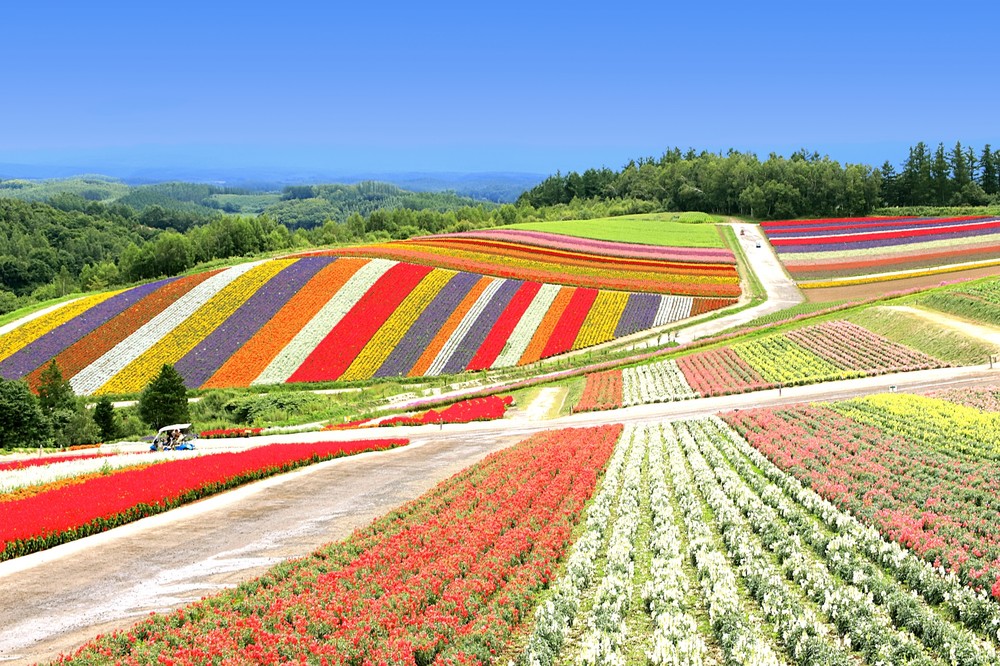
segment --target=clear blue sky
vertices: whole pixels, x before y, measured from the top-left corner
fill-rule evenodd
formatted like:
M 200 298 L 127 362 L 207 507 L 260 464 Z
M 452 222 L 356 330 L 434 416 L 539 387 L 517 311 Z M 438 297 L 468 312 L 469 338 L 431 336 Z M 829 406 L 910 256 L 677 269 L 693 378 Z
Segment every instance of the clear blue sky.
M 906 147 L 917 141 L 1000 145 L 999 10 L 994 2 L 799 1 L 795 2 L 465 2 L 240 2 L 80 2 L 41 0 L 4 4 L 0 48 L 0 162 L 46 163 L 99 161 L 146 166 L 270 166 L 382 171 L 469 171 L 510 170 L 546 173 L 605 165 L 616 168 L 632 157 L 657 156 L 670 146 L 786 153 L 803 146 L 845 161 L 903 161 Z

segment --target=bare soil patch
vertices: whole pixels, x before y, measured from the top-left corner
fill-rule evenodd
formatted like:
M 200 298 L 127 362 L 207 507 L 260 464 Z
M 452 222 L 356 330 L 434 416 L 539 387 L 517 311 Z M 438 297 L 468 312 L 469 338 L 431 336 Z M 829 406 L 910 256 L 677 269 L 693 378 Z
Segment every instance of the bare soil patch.
M 827 302 L 841 300 L 861 300 L 881 296 L 891 292 L 919 288 L 928 288 L 940 285 L 944 283 L 991 276 L 1000 275 L 1000 266 L 992 266 L 963 271 L 895 280 L 876 282 L 866 284 L 801 290 L 808 302 Z

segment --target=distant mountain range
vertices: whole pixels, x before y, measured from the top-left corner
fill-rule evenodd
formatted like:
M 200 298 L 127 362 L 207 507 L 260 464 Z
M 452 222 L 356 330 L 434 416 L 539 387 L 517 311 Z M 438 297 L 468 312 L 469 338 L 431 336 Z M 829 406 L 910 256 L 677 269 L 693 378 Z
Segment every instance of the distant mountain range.
M 523 192 L 542 182 L 547 174 L 512 172 L 487 172 L 471 173 L 449 172 L 358 172 L 354 173 L 304 169 L 299 170 L 284 168 L 265 169 L 257 168 L 228 168 L 206 169 L 176 167 L 116 168 L 89 168 L 85 165 L 57 165 L 0 163 L 0 180 L 20 179 L 29 180 L 63 179 L 98 173 L 129 185 L 144 185 L 171 182 L 199 183 L 239 188 L 261 192 L 277 192 L 289 185 L 305 185 L 329 183 L 353 184 L 365 181 L 377 181 L 390 183 L 407 190 L 421 192 L 437 192 L 452 191 L 461 196 L 498 203 L 513 202 Z

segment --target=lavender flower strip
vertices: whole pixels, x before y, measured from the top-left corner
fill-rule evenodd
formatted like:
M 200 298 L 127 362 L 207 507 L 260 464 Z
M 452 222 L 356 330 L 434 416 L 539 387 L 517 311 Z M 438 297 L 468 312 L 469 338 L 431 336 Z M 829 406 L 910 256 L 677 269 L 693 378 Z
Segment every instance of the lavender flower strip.
M 279 272 L 259 289 L 227 318 L 224 322 L 175 364 L 175 368 L 183 377 L 188 388 L 197 388 L 210 378 L 226 361 L 270 320 L 286 302 L 300 290 L 317 272 L 334 261 L 336 257 L 322 256 L 313 256 L 300 259 Z
M 407 375 L 448 318 L 477 282 L 481 279 L 480 275 L 462 272 L 455 275 L 440 291 L 412 325 L 373 376 L 378 377 L 403 376 Z
M 996 233 L 996 229 L 985 228 L 965 231 L 957 233 L 950 233 L 938 234 L 916 237 L 911 236 L 864 241 L 816 244 L 806 245 L 784 245 L 774 247 L 779 254 L 793 254 L 803 252 L 812 252 L 833 251 L 887 247 L 906 244 L 922 243 L 948 239 L 967 238 Z
M 75 343 L 144 298 L 177 278 L 175 277 L 144 284 L 127 290 L 100 303 L 52 330 L 0 362 L 0 376 L 9 379 L 18 379 L 27 375 L 51 360 Z
M 895 226 L 874 226 L 862 228 L 845 228 L 832 230 L 810 231 L 812 230 L 782 231 L 775 230 L 766 232 L 769 238 L 781 239 L 802 237 L 806 238 L 819 237 L 834 237 L 846 235 L 859 234 L 884 231 L 893 231 L 902 232 L 930 228 L 943 228 L 986 222 L 990 220 L 951 220 L 947 221 L 928 218 L 926 223 L 918 223 Z
M 506 280 L 481 313 L 445 365 L 441 374 L 450 374 L 460 372 L 466 369 L 489 333 L 513 298 L 515 294 L 524 282 L 520 280 Z
M 628 301 L 614 332 L 614 337 L 618 338 L 647 329 L 652 328 L 661 300 L 659 294 L 639 293 L 631 293 Z

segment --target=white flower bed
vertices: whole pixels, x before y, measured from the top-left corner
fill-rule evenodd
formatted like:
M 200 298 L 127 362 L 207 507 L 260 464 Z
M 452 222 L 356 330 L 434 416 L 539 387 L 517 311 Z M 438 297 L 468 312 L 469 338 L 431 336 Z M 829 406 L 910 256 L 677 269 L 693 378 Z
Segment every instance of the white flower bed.
M 634 572 L 634 545 L 636 532 L 641 521 L 642 468 L 649 436 L 642 430 L 636 430 L 632 440 L 632 446 L 624 468 L 622 488 L 618 504 L 618 513 L 609 541 L 604 572 L 595 594 L 594 603 L 587 620 L 588 625 L 577 662 L 590 666 L 623 666 L 625 662 L 623 651 L 628 635 L 626 620 L 630 605 Z
M 625 460 L 633 433 L 633 429 L 627 428 L 623 433 L 608 464 L 600 490 L 592 501 L 587 513 L 584 532 L 577 540 L 568 557 L 564 573 L 556 580 L 552 597 L 539 606 L 535 613 L 535 628 L 518 663 L 533 666 L 549 666 L 558 657 L 569 629 L 576 623 L 577 615 L 584 592 L 590 587 L 596 568 L 596 561 L 604 543 L 604 537 L 610 523 L 611 513 L 619 494 Z
M 226 269 L 200 283 L 80 372 L 69 380 L 75 394 L 88 395 L 97 390 L 143 353 L 184 321 L 221 290 L 245 273 L 264 262 L 256 261 Z
M 685 460 L 672 429 L 667 423 L 663 432 L 675 492 L 682 510 L 682 517 L 701 586 L 703 597 L 708 608 L 710 623 L 726 654 L 728 660 L 736 663 L 766 666 L 783 664 L 764 637 L 761 627 L 749 620 L 739 597 L 735 573 L 724 555 L 716 548 L 709 525 L 705 524 L 702 503 L 695 493 L 693 482 L 685 466 Z
M 668 324 L 689 317 L 693 306 L 693 298 L 685 296 L 662 295 L 661 299 L 653 325 L 654 328 Z
M 543 319 L 561 289 L 560 285 L 546 283 L 542 285 L 524 314 L 513 330 L 506 345 L 491 367 L 496 368 L 511 367 L 516 365 L 526 350 Z
M 383 259 L 373 259 L 358 269 L 318 312 L 310 320 L 277 355 L 251 384 L 283 383 L 297 370 L 317 346 L 386 272 L 399 262 Z
M 650 498 L 653 522 L 650 544 L 653 555 L 649 580 L 642 588 L 643 601 L 653 620 L 652 646 L 647 653 L 648 663 L 654 666 L 697 666 L 704 663 L 707 649 L 694 619 L 686 613 L 684 599 L 688 592 L 688 580 L 684 573 L 681 549 L 681 536 L 670 501 L 670 494 L 665 481 L 666 467 L 664 461 L 662 443 L 658 436 L 649 448 Z M 644 436 L 652 435 L 647 431 Z
M 674 359 L 633 367 L 626 368 L 622 371 L 623 385 L 623 406 L 630 406 L 696 398 L 698 394 L 690 387 Z

